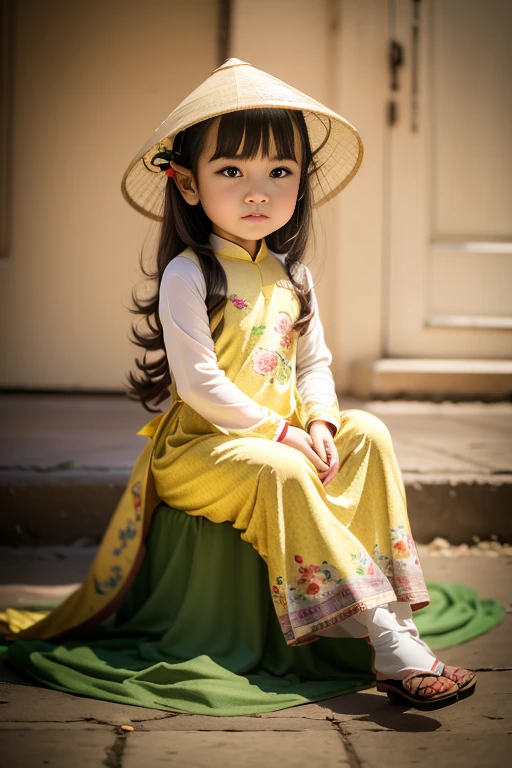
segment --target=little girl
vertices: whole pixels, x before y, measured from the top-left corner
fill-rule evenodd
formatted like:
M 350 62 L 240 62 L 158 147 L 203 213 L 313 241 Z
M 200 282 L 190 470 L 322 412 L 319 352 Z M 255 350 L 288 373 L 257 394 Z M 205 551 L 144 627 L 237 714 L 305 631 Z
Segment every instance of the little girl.
M 147 333 L 134 329 L 135 340 L 146 352 L 130 377 L 130 394 L 149 409 L 164 404 L 164 411 L 140 431 L 151 438 L 142 453 L 82 588 L 51 613 L 16 637 L 75 637 L 100 623 L 120 604 L 141 562 L 153 511 L 162 502 L 186 515 L 232 525 L 265 562 L 273 605 L 286 646 L 305 646 L 322 638 L 364 638 L 371 644 L 378 689 L 418 707 L 454 701 L 473 690 L 477 679 L 471 671 L 444 665 L 420 639 L 411 612 L 430 603 L 407 514 L 405 490 L 388 429 L 375 415 L 354 408 L 340 413 L 310 270 L 301 262 L 310 233 L 312 208 L 329 200 L 353 178 L 362 160 L 362 142 L 355 128 L 337 114 L 297 90 L 238 59 L 229 59 L 172 112 L 131 163 L 123 179 L 123 195 L 138 211 L 162 223 L 157 259 L 157 292 L 145 301 L 135 299 L 136 309 L 148 322 Z

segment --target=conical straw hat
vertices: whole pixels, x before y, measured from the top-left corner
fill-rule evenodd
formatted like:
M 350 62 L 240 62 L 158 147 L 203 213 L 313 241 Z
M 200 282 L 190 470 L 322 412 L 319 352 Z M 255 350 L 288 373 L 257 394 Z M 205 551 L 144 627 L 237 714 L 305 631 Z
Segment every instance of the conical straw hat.
M 179 132 L 203 120 L 230 112 L 253 108 L 271 107 L 303 110 L 313 153 L 319 147 L 315 160 L 320 169 L 311 178 L 314 207 L 318 207 L 332 198 L 347 185 L 357 172 L 363 158 L 363 144 L 357 130 L 346 120 L 320 103 L 293 87 L 237 58 L 230 58 L 180 103 L 162 123 L 139 151 L 124 174 L 121 187 L 124 197 L 136 210 L 153 219 L 161 222 L 165 188 L 168 178 L 164 172 L 151 165 L 151 160 L 156 153 L 166 148 L 172 149 L 174 139 Z M 329 125 L 332 132 L 326 142 Z

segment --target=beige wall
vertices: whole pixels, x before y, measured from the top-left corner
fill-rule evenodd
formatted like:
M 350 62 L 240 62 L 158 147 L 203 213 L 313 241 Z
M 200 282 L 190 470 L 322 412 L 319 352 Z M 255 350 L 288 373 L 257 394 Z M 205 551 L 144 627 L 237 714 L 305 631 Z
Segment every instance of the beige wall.
M 132 365 L 136 348 L 127 340 L 132 317 L 127 311 L 132 287 L 139 281 L 138 254 L 151 223 L 128 206 L 119 191 L 123 172 L 138 149 L 174 106 L 216 67 L 216 3 L 206 0 L 171 1 L 167 0 L 90 0 L 82 4 L 65 0 L 17 0 L 16 7 L 14 114 L 12 248 L 10 258 L 0 265 L 0 342 L 2 363 L 0 384 L 4 386 L 122 389 L 124 376 Z
M 146 241 L 145 253 L 151 259 L 157 226 L 131 209 L 120 195 L 120 180 L 130 159 L 170 111 L 217 66 L 217 0 L 110 0 L 93 0 L 81 5 L 64 0 L 17 0 L 15 46 L 12 249 L 9 259 L 0 262 L 0 386 L 121 390 L 138 351 L 128 338 L 133 317 L 128 312 L 132 287 L 144 285 L 138 265 L 138 253 Z M 372 0 L 234 0 L 230 53 L 281 78 L 339 112 L 360 131 L 365 149 L 362 165 L 353 181 L 335 199 L 317 210 L 314 237 L 306 259 L 314 274 L 327 341 L 333 353 L 333 371 L 339 394 L 350 393 L 355 362 L 402 354 L 389 344 L 389 329 L 396 326 L 408 332 L 414 312 L 420 312 L 426 281 L 414 215 L 427 216 L 427 186 L 418 182 L 419 157 L 406 154 L 411 139 L 405 121 L 410 68 L 399 72 L 403 90 L 397 96 L 403 120 L 391 129 L 386 123 L 386 106 L 391 96 L 387 41 L 396 33 L 410 59 L 410 18 L 393 31 L 386 1 Z M 491 349 L 487 330 L 463 351 L 468 358 L 505 357 L 510 330 Z M 444 357 L 442 342 L 460 331 L 435 328 L 438 357 Z M 427 45 L 427 15 L 434 7 L 432 0 L 425 0 L 420 40 Z M 426 157 L 426 131 L 413 137 Z M 425 356 L 414 339 L 406 355 Z M 410 271 L 418 285 L 418 300 L 412 298 Z M 448 275 L 445 259 L 440 266 L 441 286 Z M 396 8 L 412 13 L 410 3 L 400 0 Z M 502 119 L 498 109 L 491 116 L 496 123 Z
M 51 388 L 120 389 L 137 351 L 128 339 L 132 317 L 128 312 L 132 287 L 141 284 L 137 255 L 146 238 L 149 257 L 157 227 L 129 208 L 119 192 L 120 179 L 131 157 L 172 108 L 216 67 L 217 4 L 213 0 L 132 2 L 91 0 L 86 7 L 63 0 L 20 0 L 16 5 L 12 247 L 9 260 L 0 264 L 0 335 L 3 361 L 0 385 Z M 367 0 L 362 10 L 355 0 L 289 0 L 253 2 L 234 0 L 231 53 L 284 79 L 340 112 L 362 132 L 366 156 L 357 177 L 337 199 L 321 208 L 315 222 L 315 239 L 307 259 L 318 281 L 317 289 L 328 342 L 334 354 L 333 369 L 339 391 L 346 389 L 351 358 L 365 353 L 378 355 L 380 331 L 380 180 L 382 120 L 376 100 L 372 96 L 385 32 L 378 26 L 385 13 L 382 3 Z M 361 45 L 373 55 L 357 54 Z

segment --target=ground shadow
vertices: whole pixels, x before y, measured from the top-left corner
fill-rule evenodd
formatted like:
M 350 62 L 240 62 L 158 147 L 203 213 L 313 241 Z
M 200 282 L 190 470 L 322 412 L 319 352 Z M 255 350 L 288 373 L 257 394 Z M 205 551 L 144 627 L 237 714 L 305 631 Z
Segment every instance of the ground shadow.
M 379 725 L 375 730 L 386 729 L 401 732 L 410 732 L 417 733 L 437 731 L 442 725 L 435 717 L 435 709 L 424 711 L 416 710 L 406 705 L 400 706 L 390 704 L 387 696 L 369 691 L 362 693 L 349 694 L 331 699 L 327 699 L 319 703 L 330 709 L 342 722 L 349 716 L 351 721 Z M 374 730 L 370 727 L 362 730 Z

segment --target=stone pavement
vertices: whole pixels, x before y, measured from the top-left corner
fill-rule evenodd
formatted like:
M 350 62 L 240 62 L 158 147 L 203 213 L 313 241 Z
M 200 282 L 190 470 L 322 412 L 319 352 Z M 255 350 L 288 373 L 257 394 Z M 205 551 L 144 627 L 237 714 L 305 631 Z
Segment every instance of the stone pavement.
M 129 477 L 135 459 L 148 438 L 135 434 L 152 417 L 140 405 L 120 396 L 2 394 L 0 398 L 1 441 L 0 446 L 0 538 L 3 543 L 17 546 L 54 544 L 67 545 L 85 537 L 92 544 L 98 543 Z M 436 536 L 446 537 L 453 543 L 470 542 L 473 535 L 488 539 L 494 534 L 504 541 L 512 539 L 512 402 L 437 403 L 400 400 L 383 402 L 340 398 L 340 409 L 359 408 L 376 414 L 389 428 L 406 487 L 410 520 L 417 542 L 427 542 Z
M 420 555 L 426 580 L 464 583 L 476 588 L 480 597 L 495 597 L 506 605 L 507 611 L 502 625 L 470 642 L 438 653 L 444 661 L 479 670 L 479 682 L 474 695 L 454 705 L 426 713 L 390 705 L 386 696 L 372 689 L 270 713 L 243 717 L 198 716 L 127 706 L 73 695 L 40 686 L 36 681 L 19 676 L 4 664 L 0 671 L 0 730 L 2 766 L 6 768 L 27 768 L 46 764 L 56 768 L 104 766 L 119 768 L 151 768 L 163 765 L 182 768 L 260 768 L 302 768 L 312 766 L 359 768 L 405 768 L 411 766 L 443 768 L 492 768 L 507 764 L 512 742 L 512 619 L 511 592 L 512 557 L 483 551 L 460 555 L 458 549 L 436 555 L 420 545 Z M 94 548 L 52 548 L 36 550 L 0 548 L 0 606 L 25 604 L 35 597 L 52 599 L 63 598 L 81 581 L 94 554 Z

